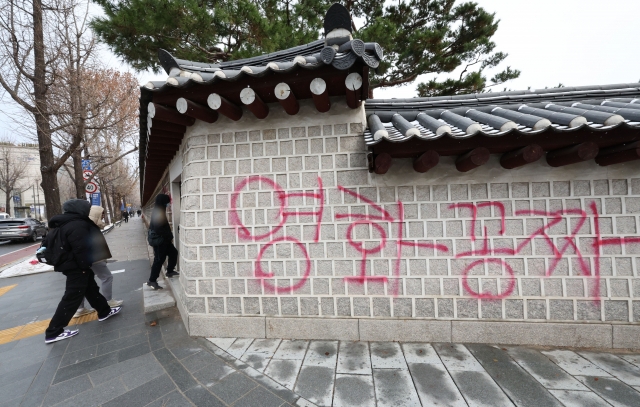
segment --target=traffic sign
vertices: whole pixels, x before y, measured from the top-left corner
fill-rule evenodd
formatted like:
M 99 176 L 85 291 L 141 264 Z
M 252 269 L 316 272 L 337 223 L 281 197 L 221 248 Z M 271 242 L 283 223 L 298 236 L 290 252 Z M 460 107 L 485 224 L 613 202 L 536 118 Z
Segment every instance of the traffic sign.
M 98 192 L 99 188 L 97 184 L 93 182 L 90 182 L 86 185 L 85 190 L 86 192 L 90 194 Z
M 93 174 L 93 171 L 88 169 L 84 170 L 83 171 L 83 179 L 86 180 L 90 178 Z

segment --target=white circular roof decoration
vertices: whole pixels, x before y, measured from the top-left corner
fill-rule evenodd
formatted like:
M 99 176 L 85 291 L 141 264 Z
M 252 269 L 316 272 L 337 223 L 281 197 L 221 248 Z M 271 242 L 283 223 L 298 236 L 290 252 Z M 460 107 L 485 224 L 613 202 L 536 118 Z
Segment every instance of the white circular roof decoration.
M 363 83 L 362 76 L 355 72 L 348 75 L 345 80 L 345 84 L 347 88 L 347 89 L 355 91 L 361 88 Z
M 283 82 L 284 83 L 280 83 L 275 87 L 274 92 L 275 96 L 280 100 L 284 100 L 288 98 L 291 93 L 291 91 L 289 85 Z
M 214 110 L 218 110 L 221 106 L 222 100 L 221 102 L 221 98 L 217 93 L 213 93 L 209 95 L 207 99 L 207 103 L 210 108 Z
M 179 112 L 183 114 L 186 113 L 186 112 L 188 108 L 187 101 L 183 98 L 179 98 L 176 103 L 176 108 Z
M 311 92 L 316 95 L 320 95 L 324 93 L 326 90 L 326 82 L 321 78 L 316 78 L 311 81 L 310 88 Z
M 256 95 L 254 90 L 250 88 L 244 88 L 240 93 L 240 97 L 242 102 L 246 105 L 249 105 L 253 103 L 256 99 Z

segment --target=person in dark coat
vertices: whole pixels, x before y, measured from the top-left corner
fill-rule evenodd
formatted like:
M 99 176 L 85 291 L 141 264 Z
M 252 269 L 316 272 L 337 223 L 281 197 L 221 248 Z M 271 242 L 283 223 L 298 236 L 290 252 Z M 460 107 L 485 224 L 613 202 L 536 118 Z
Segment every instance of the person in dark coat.
M 72 199 L 63 204 L 63 214 L 52 217 L 49 222 L 49 229 L 60 228 L 59 232 L 63 245 L 59 250 L 62 250 L 61 262 L 53 268 L 67 277 L 65 292 L 45 333 L 45 343 L 51 343 L 75 336 L 79 330 L 64 330 L 85 297 L 90 305 L 97 310 L 99 321 L 103 321 L 120 312 L 121 307 L 110 307 L 105 297 L 101 295 L 91 266 L 95 261 L 111 257 L 107 243 L 100 229 L 89 217 L 91 206 L 89 201 L 78 199 Z M 45 244 L 54 244 L 46 240 Z
M 125 210 L 125 211 L 122 212 L 123 220 L 124 218 L 125 223 L 128 223 L 129 216 L 129 212 Z
M 166 277 L 170 277 L 179 276 L 178 272 L 174 271 L 177 263 L 178 252 L 172 242 L 173 236 L 166 214 L 166 208 L 170 203 L 170 196 L 163 194 L 159 194 L 156 198 L 150 222 L 148 236 L 148 243 L 153 247 L 154 253 L 154 260 L 151 269 L 150 277 L 147 285 L 155 290 L 164 288 L 158 285 L 157 280 L 160 274 L 160 271 L 167 257 L 168 261 Z

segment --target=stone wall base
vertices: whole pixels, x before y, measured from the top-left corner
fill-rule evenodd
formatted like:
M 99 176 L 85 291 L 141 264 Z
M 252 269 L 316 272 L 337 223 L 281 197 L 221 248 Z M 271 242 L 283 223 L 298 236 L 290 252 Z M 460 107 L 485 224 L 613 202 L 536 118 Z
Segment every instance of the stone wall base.
M 256 316 L 248 317 L 234 317 L 199 315 L 191 315 L 181 312 L 190 335 L 205 337 L 233 337 L 364 341 L 480 343 L 515 345 L 640 349 L 640 325 L 623 324 L 563 323 L 536 322 L 485 321 L 390 319 L 321 318 L 269 317 Z

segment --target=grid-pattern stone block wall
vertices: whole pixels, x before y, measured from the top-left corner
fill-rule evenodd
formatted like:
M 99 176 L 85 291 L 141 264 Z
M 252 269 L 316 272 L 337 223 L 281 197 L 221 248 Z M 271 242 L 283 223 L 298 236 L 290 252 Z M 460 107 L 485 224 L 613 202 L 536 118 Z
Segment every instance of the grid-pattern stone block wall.
M 452 183 L 441 177 L 433 180 L 427 175 L 410 185 L 369 174 L 360 118 L 355 112 L 349 120 L 317 120 L 296 127 L 284 127 L 286 120 L 268 122 L 273 128 L 250 126 L 245 130 L 223 131 L 223 126 L 211 126 L 211 130 L 191 133 L 183 147 L 182 206 L 180 244 L 182 280 L 190 314 L 376 318 L 391 317 L 412 318 L 640 322 L 639 233 L 640 179 L 629 175 L 609 179 L 596 171 L 583 179 L 545 180 L 532 171 L 518 173 L 518 181 L 478 182 L 474 176 L 456 178 Z

